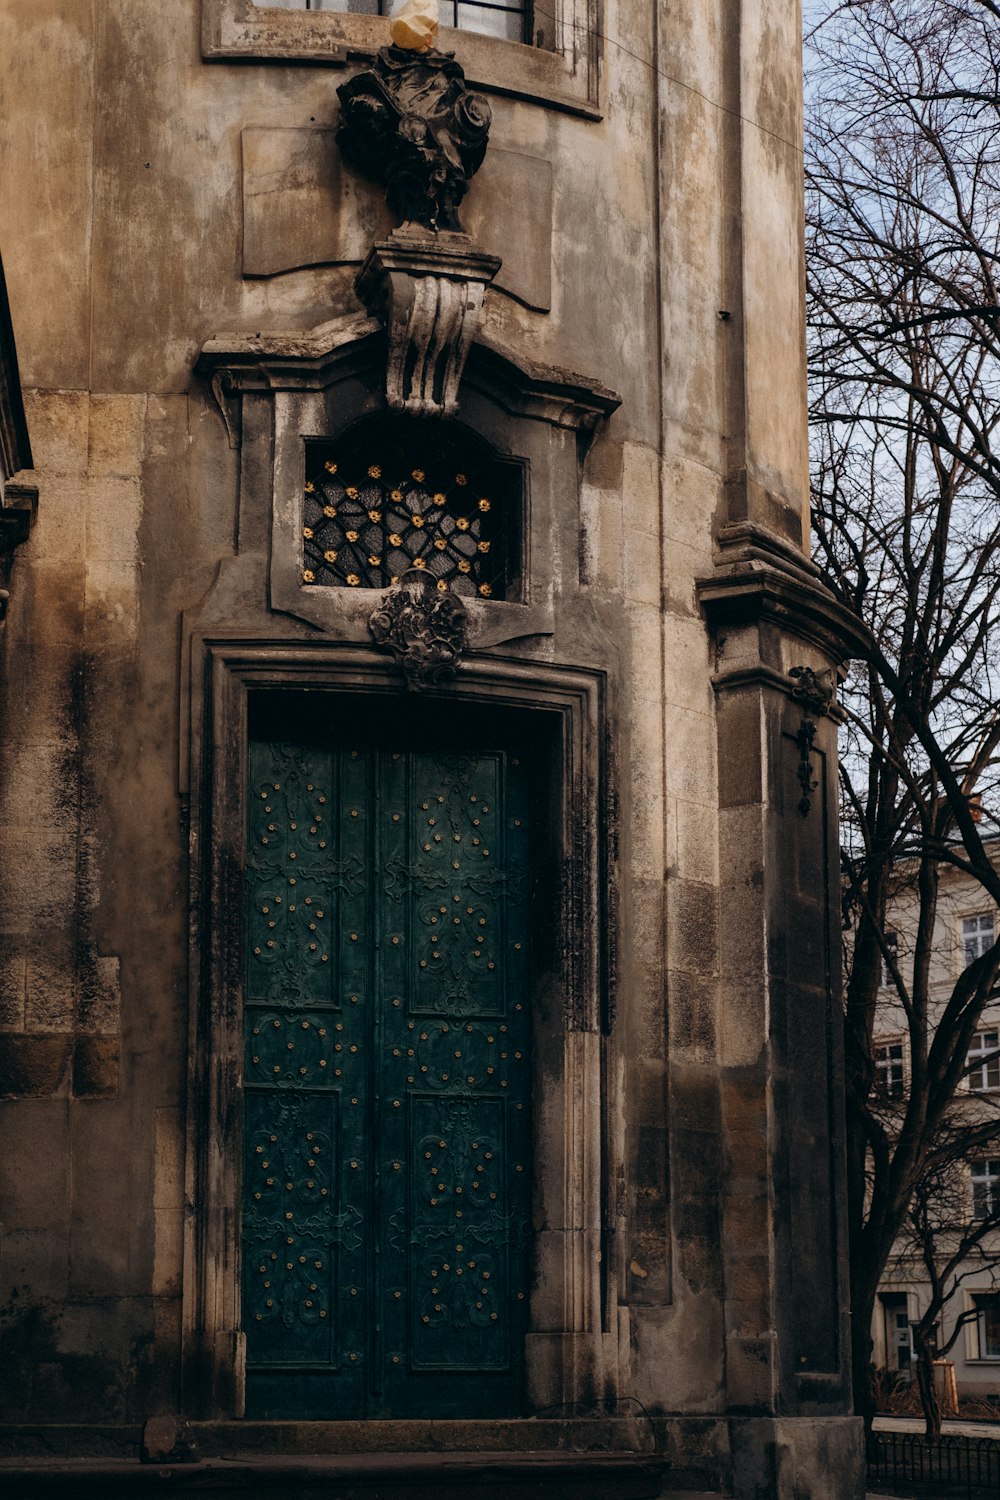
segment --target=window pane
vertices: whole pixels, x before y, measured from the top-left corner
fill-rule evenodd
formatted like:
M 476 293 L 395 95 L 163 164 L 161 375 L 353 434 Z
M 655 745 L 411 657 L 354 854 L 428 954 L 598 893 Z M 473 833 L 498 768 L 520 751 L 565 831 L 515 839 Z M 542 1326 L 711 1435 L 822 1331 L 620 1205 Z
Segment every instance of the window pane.
M 1000 1090 L 1000 1034 L 996 1031 L 989 1031 L 975 1035 L 971 1044 L 968 1055 L 969 1070 L 969 1087 L 971 1091 L 989 1091 Z
M 460 28 L 523 43 L 525 39 L 525 7 L 500 5 L 494 7 L 460 2 L 457 6 L 457 24 Z M 450 18 L 446 22 L 444 12 L 453 10 L 452 4 L 443 4 L 442 9 L 442 24 L 455 24 Z
M 964 958 L 966 967 L 991 947 L 994 940 L 994 920 L 992 914 L 983 914 L 963 919 L 962 926 Z
M 885 930 L 884 935 L 885 943 L 893 960 L 898 963 L 898 936 L 896 932 L 891 930 Z M 894 981 L 890 970 L 883 954 L 881 962 L 881 982 L 883 986 L 893 985 Z
M 411 568 L 425 571 L 442 594 L 501 599 L 509 596 L 517 574 L 517 541 L 520 534 L 520 474 L 513 466 L 496 463 L 455 429 L 428 434 L 426 422 L 401 420 L 363 424 L 333 444 L 309 445 L 304 501 L 303 582 L 316 587 L 387 588 Z
M 260 7 L 269 8 L 321 11 L 340 14 L 359 14 L 376 15 L 384 12 L 379 9 L 379 0 L 254 0 L 254 4 Z
M 526 41 L 528 8 L 526 4 L 506 0 L 439 0 L 440 23 L 444 27 L 454 27 L 520 42 Z M 253 0 L 256 5 L 266 8 L 308 10 L 344 14 L 391 15 L 394 0 Z
M 994 1295 L 977 1299 L 979 1314 L 980 1347 L 979 1352 L 981 1358 L 1000 1358 L 1000 1297 Z
M 904 1056 L 902 1043 L 890 1043 L 876 1046 L 873 1050 L 875 1069 L 875 1077 L 874 1084 L 876 1096 L 883 1100 L 903 1098 L 905 1090 Z
M 970 1172 L 972 1192 L 972 1215 L 974 1220 L 980 1220 L 993 1215 L 1000 1207 L 1000 1161 L 992 1159 L 970 1162 Z

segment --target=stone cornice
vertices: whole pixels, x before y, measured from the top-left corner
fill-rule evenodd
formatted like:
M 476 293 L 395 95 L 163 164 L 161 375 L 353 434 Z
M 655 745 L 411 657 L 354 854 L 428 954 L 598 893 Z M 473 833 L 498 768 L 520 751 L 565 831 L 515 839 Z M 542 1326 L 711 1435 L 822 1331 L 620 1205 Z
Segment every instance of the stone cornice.
M 241 392 L 322 391 L 351 376 L 375 367 L 384 353 L 382 321 L 360 312 L 334 319 L 307 330 L 265 333 L 222 333 L 206 342 L 195 365 L 196 371 L 209 379 L 235 444 L 238 418 L 230 397 Z M 588 433 L 620 406 L 621 398 L 613 391 L 585 375 L 528 359 L 496 336 L 480 333 L 471 347 L 463 383 L 487 395 L 513 414 Z
M 576 372 L 530 360 L 494 334 L 480 333 L 470 354 L 466 378 L 471 385 L 492 396 L 513 413 L 547 421 L 554 425 L 588 432 L 593 431 L 601 420 L 610 417 L 621 404 L 621 396 L 599 382 Z
M 765 621 L 818 648 L 830 660 L 837 663 L 869 656 L 873 644 L 867 626 L 823 585 L 814 564 L 790 545 L 760 528 L 742 524 L 720 531 L 716 570 L 696 583 L 699 601 L 713 630 Z

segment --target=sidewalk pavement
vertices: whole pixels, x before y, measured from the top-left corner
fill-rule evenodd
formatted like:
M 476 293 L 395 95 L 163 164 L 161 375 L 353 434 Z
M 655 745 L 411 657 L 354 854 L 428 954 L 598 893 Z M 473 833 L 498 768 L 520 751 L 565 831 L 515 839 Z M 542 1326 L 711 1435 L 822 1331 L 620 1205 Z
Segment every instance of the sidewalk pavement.
M 1000 1422 L 972 1420 L 946 1419 L 942 1422 L 942 1434 L 949 1435 L 1000 1440 Z M 873 1423 L 875 1431 L 922 1434 L 925 1430 L 924 1420 L 920 1417 L 877 1417 Z

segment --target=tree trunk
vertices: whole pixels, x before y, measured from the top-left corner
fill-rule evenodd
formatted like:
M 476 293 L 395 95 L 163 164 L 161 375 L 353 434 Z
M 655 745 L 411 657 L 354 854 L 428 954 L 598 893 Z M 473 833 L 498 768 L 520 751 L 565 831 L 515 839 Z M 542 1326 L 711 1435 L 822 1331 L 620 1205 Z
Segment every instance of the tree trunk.
M 930 1441 L 937 1442 L 941 1436 L 942 1411 L 935 1387 L 934 1374 L 934 1358 L 935 1350 L 915 1333 L 915 1349 L 918 1392 L 926 1424 L 926 1436 Z
M 876 1406 L 871 1328 L 875 1301 L 875 1290 L 859 1284 L 861 1277 L 855 1277 L 852 1289 L 852 1318 L 851 1322 L 853 1399 L 855 1413 L 864 1419 L 866 1447 L 870 1447 Z

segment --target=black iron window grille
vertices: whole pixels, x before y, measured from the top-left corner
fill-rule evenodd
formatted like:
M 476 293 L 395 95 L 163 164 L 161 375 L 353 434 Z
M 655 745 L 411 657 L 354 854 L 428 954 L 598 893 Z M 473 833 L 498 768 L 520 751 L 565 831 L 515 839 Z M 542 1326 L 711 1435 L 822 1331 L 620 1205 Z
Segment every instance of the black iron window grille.
M 515 596 L 518 580 L 521 497 L 520 465 L 490 459 L 478 444 L 458 432 L 430 435 L 426 423 L 404 421 L 364 423 L 335 444 L 308 444 L 303 517 L 303 583 L 313 587 L 384 588 L 393 585 L 410 567 L 427 571 L 441 590 L 472 598 L 505 599 Z
M 531 5 L 513 0 L 439 0 L 439 18 L 442 25 L 521 42 L 529 41 L 531 34 Z M 301 9 L 343 14 L 390 15 L 395 5 L 395 0 L 254 0 L 255 4 L 266 8 Z

